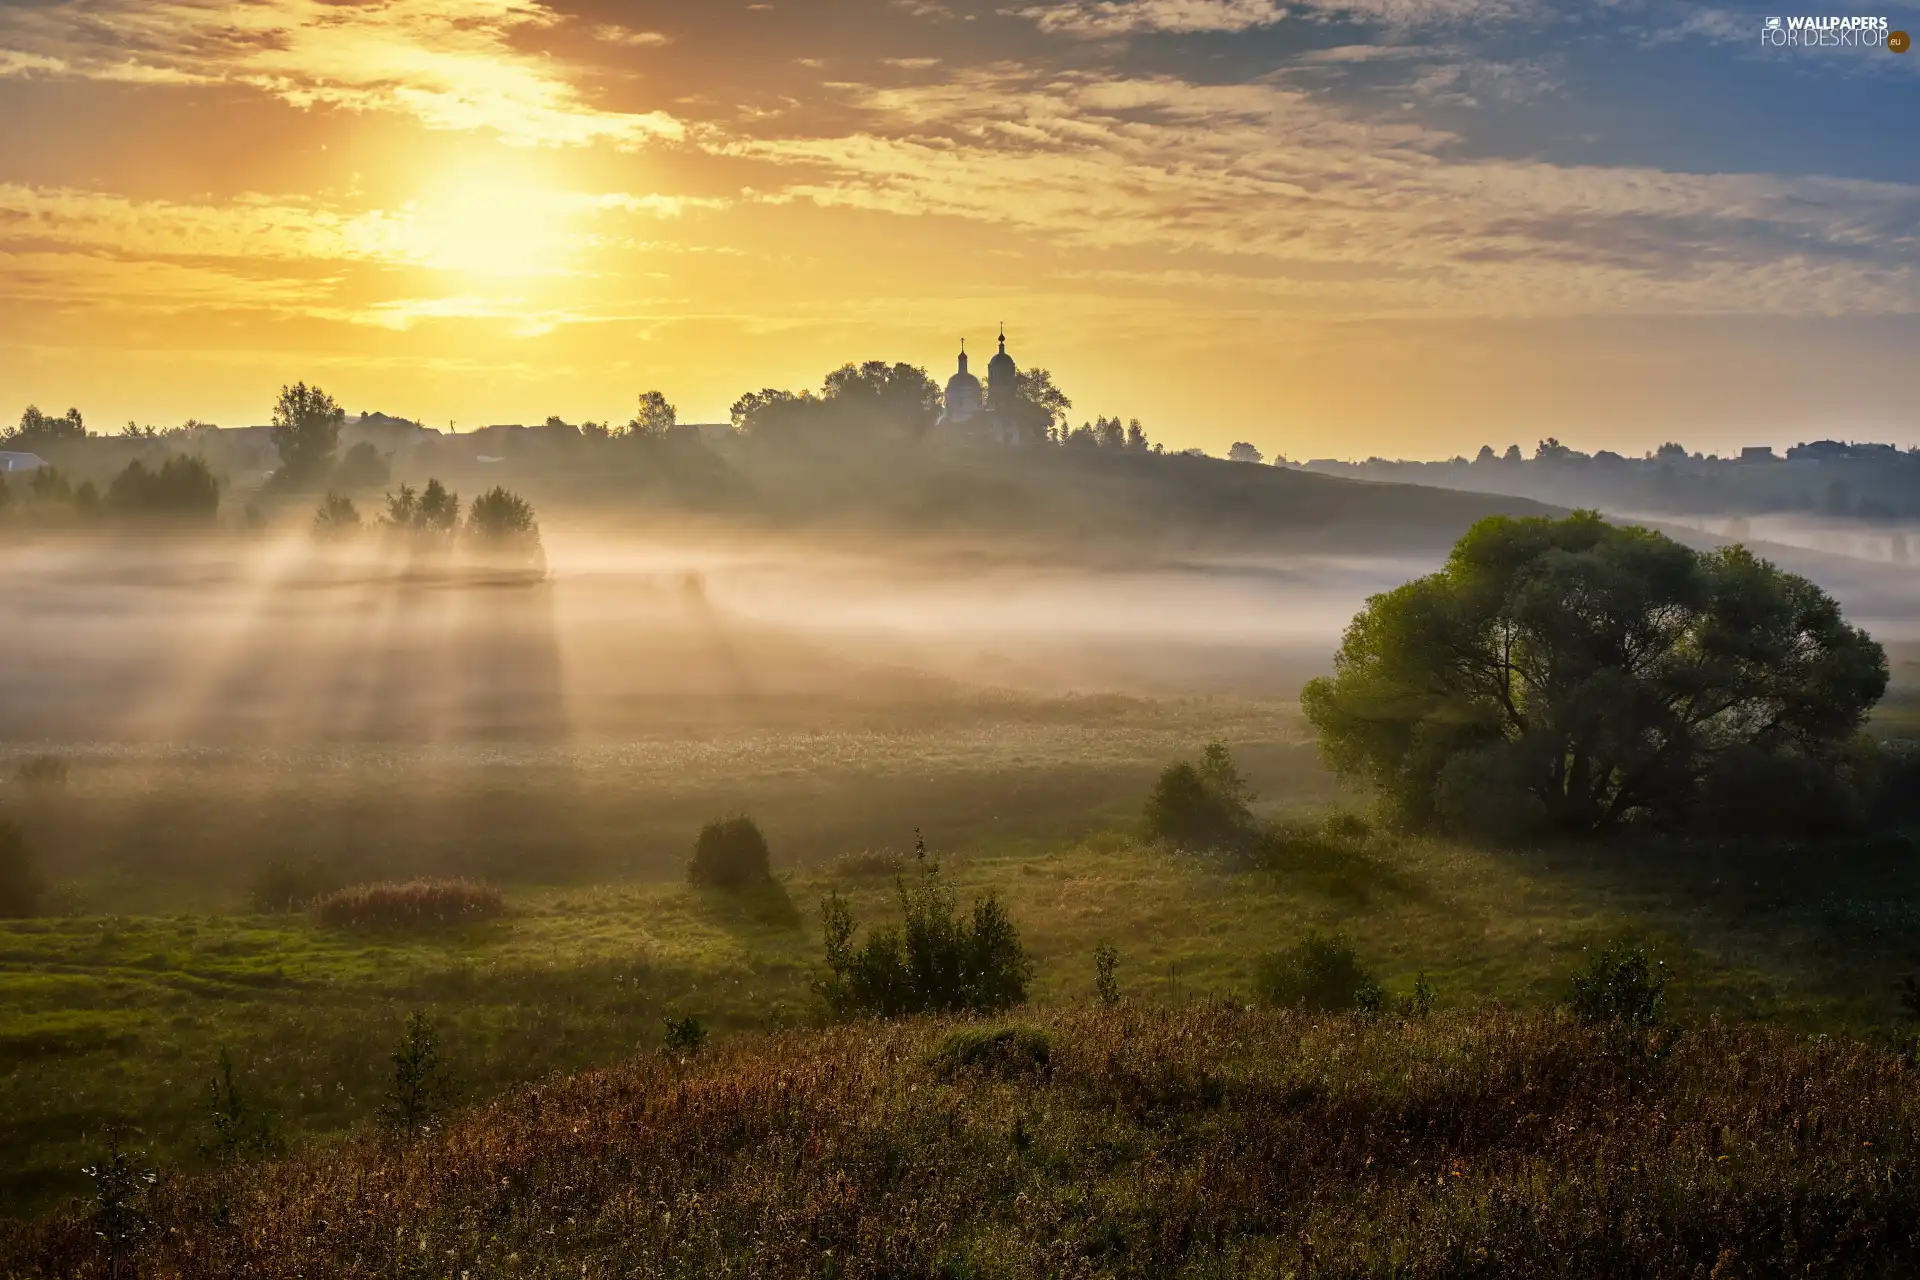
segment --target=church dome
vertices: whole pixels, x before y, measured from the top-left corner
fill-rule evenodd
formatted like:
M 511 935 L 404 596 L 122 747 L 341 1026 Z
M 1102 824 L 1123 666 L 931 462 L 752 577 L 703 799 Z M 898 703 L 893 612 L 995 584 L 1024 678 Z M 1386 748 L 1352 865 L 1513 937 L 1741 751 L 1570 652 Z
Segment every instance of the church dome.
M 944 402 L 944 420 L 952 422 L 963 421 L 975 415 L 983 408 L 985 398 L 980 380 L 969 371 L 968 358 L 963 347 L 959 359 L 957 372 L 946 383 Z
M 999 351 L 988 364 L 989 382 L 996 382 L 1003 376 L 1011 379 L 1017 372 L 1014 360 L 1006 351 L 1006 338 L 1003 330 L 999 336 Z

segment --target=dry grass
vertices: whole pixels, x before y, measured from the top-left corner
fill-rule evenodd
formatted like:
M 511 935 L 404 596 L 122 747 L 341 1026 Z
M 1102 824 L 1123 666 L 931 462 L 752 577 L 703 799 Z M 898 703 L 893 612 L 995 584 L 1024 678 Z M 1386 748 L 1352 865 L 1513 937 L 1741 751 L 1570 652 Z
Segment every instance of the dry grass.
M 1204 1007 L 1067 1012 L 1045 1021 L 1045 1072 L 941 1071 L 950 1023 L 871 1025 L 738 1041 L 691 1068 L 658 1057 L 512 1092 L 407 1149 L 360 1139 L 273 1165 L 161 1183 L 144 1207 L 151 1224 L 130 1262 L 141 1277 L 470 1276 L 1318 1276 L 1911 1274 L 1920 1261 L 1920 1074 L 1908 1059 L 1859 1044 L 1714 1024 L 1647 1042 L 1537 1014 L 1463 1013 L 1408 1023 Z M 16 1276 L 105 1277 L 111 1263 L 89 1215 L 76 1210 L 21 1229 L 0 1247 Z
M 395 929 L 444 927 L 496 918 L 505 913 L 505 902 L 498 888 L 462 879 L 420 879 L 404 882 L 361 885 L 325 895 L 314 901 L 310 909 L 317 922 L 327 926 Z

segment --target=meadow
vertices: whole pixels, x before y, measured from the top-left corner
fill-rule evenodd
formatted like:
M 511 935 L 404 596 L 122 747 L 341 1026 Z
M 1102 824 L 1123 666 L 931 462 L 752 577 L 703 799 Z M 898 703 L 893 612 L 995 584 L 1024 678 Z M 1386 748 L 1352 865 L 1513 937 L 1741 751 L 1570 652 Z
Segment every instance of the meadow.
M 1007 902 L 1035 960 L 1034 1013 L 1064 1013 L 1092 1001 L 1094 947 L 1112 941 L 1127 999 L 1156 1009 L 1247 1002 L 1254 958 L 1317 928 L 1343 930 L 1394 993 L 1424 974 L 1448 1010 L 1551 1008 L 1584 951 L 1624 937 L 1647 944 L 1673 970 L 1675 1012 L 1887 1039 L 1903 1027 L 1896 980 L 1915 966 L 1920 890 L 1909 849 L 1633 846 L 1494 852 L 1323 821 L 1356 805 L 1317 764 L 1293 706 L 1224 699 L 1009 699 L 950 713 L 937 731 L 766 732 L 594 750 L 370 747 L 319 755 L 248 749 L 177 754 L 154 748 L 74 753 L 60 789 L 12 786 L 17 811 L 56 871 L 56 916 L 0 924 L 0 1195 L 11 1215 L 32 1214 L 89 1189 L 81 1170 L 117 1123 L 166 1168 L 201 1168 L 208 1086 L 221 1048 L 230 1051 L 242 1086 L 294 1144 L 329 1144 L 367 1125 L 390 1078 L 389 1052 L 412 1011 L 434 1019 L 465 1103 L 551 1075 L 656 1054 L 666 1017 L 696 1015 L 722 1040 L 816 1024 L 820 899 L 836 889 L 869 924 L 896 916 L 893 885 L 922 833 L 964 899 L 992 888 Z M 1254 870 L 1160 847 L 1139 836 L 1139 804 L 1158 769 L 1218 734 L 1230 742 L 1260 795 L 1257 810 L 1304 833 L 1274 866 Z M 477 874 L 504 887 L 504 916 L 435 931 L 324 926 L 307 913 L 261 912 L 249 899 L 266 862 L 296 855 L 339 883 L 421 874 Z M 694 832 L 708 816 L 750 810 L 770 835 L 778 876 L 769 891 L 737 897 L 687 887 L 681 875 Z

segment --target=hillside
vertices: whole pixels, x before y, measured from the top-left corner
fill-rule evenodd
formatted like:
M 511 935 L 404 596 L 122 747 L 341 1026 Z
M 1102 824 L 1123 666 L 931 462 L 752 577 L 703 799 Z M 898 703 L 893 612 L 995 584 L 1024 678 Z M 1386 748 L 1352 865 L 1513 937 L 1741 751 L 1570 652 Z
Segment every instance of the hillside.
M 656 1057 L 515 1091 L 405 1148 L 367 1138 L 266 1166 L 164 1182 L 144 1198 L 120 1273 L 144 1276 L 610 1276 L 1597 1275 L 1904 1274 L 1920 1263 L 1917 1074 L 1912 1062 L 1858 1045 L 1718 1026 L 1649 1036 L 1579 1028 L 1550 1016 L 1489 1012 L 1405 1021 L 1260 1013 L 1216 1005 L 1061 1013 L 1033 1032 L 994 1038 L 933 1023 L 860 1026 L 739 1041 L 702 1062 Z M 8 1275 L 74 1278 L 113 1274 L 98 1217 L 64 1215 L 7 1240 Z

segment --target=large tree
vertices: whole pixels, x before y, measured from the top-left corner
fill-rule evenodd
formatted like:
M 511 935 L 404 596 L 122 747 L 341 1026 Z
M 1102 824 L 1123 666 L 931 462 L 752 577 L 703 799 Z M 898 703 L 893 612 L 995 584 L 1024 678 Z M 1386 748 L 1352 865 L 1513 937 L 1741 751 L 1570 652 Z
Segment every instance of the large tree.
M 1493 518 L 1480 522 L 1458 543 L 1442 571 L 1373 598 L 1347 629 L 1333 675 L 1308 684 L 1302 701 L 1328 759 L 1339 771 L 1371 780 L 1406 820 L 1417 823 L 1526 810 L 1531 822 L 1565 831 L 1595 831 L 1634 817 L 1684 822 L 1719 769 L 1769 767 L 1785 758 L 1809 769 L 1834 768 L 1888 682 L 1887 660 L 1878 643 L 1844 621 L 1835 602 L 1817 587 L 1734 546 L 1702 553 L 1644 529 L 1612 526 L 1592 512 L 1558 520 Z
M 319 387 L 297 383 L 281 389 L 273 410 L 271 436 L 281 458 L 283 470 L 290 480 L 316 477 L 329 468 L 333 462 L 345 411 Z

